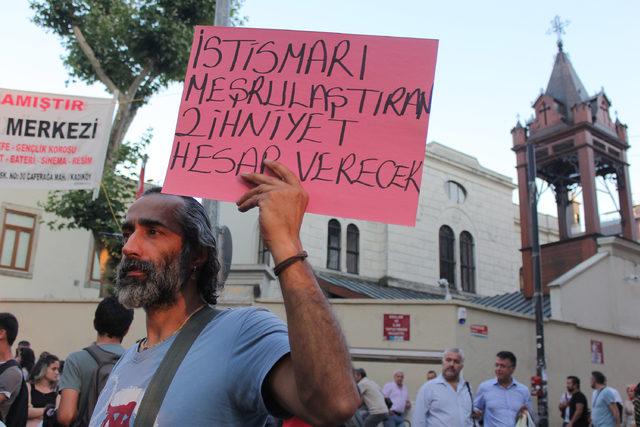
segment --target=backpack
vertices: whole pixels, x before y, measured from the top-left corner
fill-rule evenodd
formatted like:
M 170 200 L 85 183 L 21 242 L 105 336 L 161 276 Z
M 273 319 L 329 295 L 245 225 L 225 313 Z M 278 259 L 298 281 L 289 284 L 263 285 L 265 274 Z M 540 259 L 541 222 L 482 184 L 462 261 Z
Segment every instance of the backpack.
M 4 421 L 7 427 L 22 427 L 26 426 L 28 415 L 28 392 L 26 383 L 22 375 L 22 371 L 20 369 L 21 380 L 21 386 L 17 396 L 10 408 Z M 10 367 L 15 366 L 20 370 L 19 364 L 14 360 L 10 360 L 0 365 L 0 374 Z
M 99 396 L 106 383 L 113 368 L 120 358 L 120 355 L 104 350 L 96 344 L 92 345 L 83 349 L 94 359 L 98 366 L 96 370 L 93 374 L 88 387 L 87 405 L 83 413 L 79 413 L 73 425 L 75 427 L 83 427 L 88 426 Z

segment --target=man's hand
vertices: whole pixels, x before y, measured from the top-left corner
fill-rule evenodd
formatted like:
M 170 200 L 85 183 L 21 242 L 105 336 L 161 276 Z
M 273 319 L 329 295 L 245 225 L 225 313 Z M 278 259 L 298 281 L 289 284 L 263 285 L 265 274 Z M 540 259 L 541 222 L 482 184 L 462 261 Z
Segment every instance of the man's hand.
M 302 251 L 302 247 L 299 237 L 300 228 L 308 201 L 308 195 L 301 185 L 297 176 L 281 163 L 274 161 L 264 161 L 265 165 L 276 177 L 256 173 L 240 175 L 243 179 L 254 186 L 235 202 L 242 213 L 257 206 L 260 211 L 259 219 L 262 236 L 273 257 L 276 264 Z
M 409 411 L 411 408 L 411 401 L 407 400 L 406 403 L 405 408 L 405 412 Z
M 478 410 L 479 409 L 474 409 L 473 413 L 472 415 L 474 419 L 479 420 L 481 419 L 483 414 L 482 411 Z
M 518 418 L 520 417 L 528 411 L 528 409 L 527 405 L 523 405 L 519 410 L 518 414 Z

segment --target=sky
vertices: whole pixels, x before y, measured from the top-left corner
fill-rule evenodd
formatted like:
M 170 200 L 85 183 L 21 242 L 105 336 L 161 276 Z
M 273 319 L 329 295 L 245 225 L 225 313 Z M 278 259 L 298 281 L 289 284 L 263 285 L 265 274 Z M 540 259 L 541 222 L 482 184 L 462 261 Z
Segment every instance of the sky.
M 640 203 L 640 71 L 640 51 L 636 46 L 640 36 L 640 2 L 629 0 L 608 3 L 565 0 L 561 2 L 545 0 L 535 2 L 497 1 L 436 2 L 429 0 L 397 0 L 393 2 L 377 0 L 245 0 L 240 13 L 246 17 L 245 27 L 316 31 L 438 39 L 439 43 L 434 92 L 427 140 L 438 142 L 477 158 L 483 166 L 510 177 L 515 181 L 515 162 L 510 131 L 519 116 L 523 122 L 533 115 L 531 104 L 546 87 L 557 50 L 555 34 L 547 34 L 552 19 L 557 15 L 570 22 L 563 37 L 565 51 L 590 95 L 599 92 L 603 88 L 620 120 L 628 125 L 630 148 L 628 152 L 634 203 Z M 17 0 L 3 5 L 0 17 L 0 38 L 2 45 L 0 56 L 0 87 L 15 89 L 87 96 L 109 96 L 100 83 L 89 87 L 81 83 L 70 83 L 61 58 L 64 53 L 58 38 L 31 23 L 32 14 L 27 1 Z M 163 181 L 173 139 L 182 86 L 176 83 L 158 93 L 137 115 L 126 138 L 135 141 L 149 126 L 155 130 L 145 177 L 159 183 Z M 548 203 L 540 210 L 552 212 Z

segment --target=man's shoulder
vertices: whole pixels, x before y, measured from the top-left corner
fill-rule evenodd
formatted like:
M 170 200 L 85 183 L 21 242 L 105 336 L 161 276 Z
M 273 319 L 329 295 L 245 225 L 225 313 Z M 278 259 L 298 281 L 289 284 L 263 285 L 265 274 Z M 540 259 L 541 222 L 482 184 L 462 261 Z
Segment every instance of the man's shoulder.
M 490 388 L 491 387 L 496 383 L 496 379 L 495 378 L 491 378 L 481 382 L 478 387 L 479 390 L 482 389 Z
M 571 397 L 571 399 L 578 403 L 582 402 L 586 402 L 586 396 L 580 391 L 576 391 L 578 392 L 573 393 Z
M 279 328 L 286 333 L 286 324 L 272 312 L 264 308 L 258 307 L 242 307 L 236 308 L 220 309 L 213 320 L 209 323 L 203 332 L 204 336 L 218 335 L 222 333 L 225 335 L 236 335 L 237 333 L 248 334 L 255 334 L 270 333 L 273 328 Z
M 83 363 L 94 360 L 87 350 L 84 349 L 96 345 L 102 350 L 122 356 L 126 350 L 121 344 L 100 344 L 92 343 L 79 350 L 73 352 L 69 354 L 65 361 L 65 364 L 70 362 L 73 363 Z
M 9 376 L 15 375 L 16 371 L 21 377 L 21 368 L 16 364 L 12 364 L 12 365 L 7 367 L 1 375 L 11 375 Z
M 361 382 L 365 388 L 366 387 L 370 388 L 372 387 L 379 388 L 379 385 L 369 378 L 367 377 L 366 377 L 362 379 Z
M 528 395 L 530 395 L 530 392 L 528 387 L 518 381 L 514 379 L 513 380 L 513 385 L 514 385 L 513 389 L 519 392 L 523 392 L 527 394 Z
M 260 320 L 265 319 L 278 319 L 278 317 L 270 311 L 265 308 L 261 307 L 249 306 L 251 307 L 226 308 L 222 309 L 222 308 L 213 307 L 217 312 L 213 320 L 233 320 L 234 322 L 238 319 L 242 319 L 246 320 L 252 318 Z
M 7 367 L 0 375 L 2 378 L 4 384 L 15 384 L 22 381 L 23 377 L 22 371 L 19 366 L 15 364 L 11 364 L 11 366 Z M 4 362 L 7 363 L 9 362 Z
M 617 395 L 616 397 L 617 391 L 611 387 L 608 386 L 603 389 L 603 396 L 605 396 L 609 399 L 616 401 Z
M 419 389 L 424 391 L 422 392 L 432 391 L 438 388 L 441 384 L 437 377 L 433 379 L 429 380 L 422 384 L 422 385 Z

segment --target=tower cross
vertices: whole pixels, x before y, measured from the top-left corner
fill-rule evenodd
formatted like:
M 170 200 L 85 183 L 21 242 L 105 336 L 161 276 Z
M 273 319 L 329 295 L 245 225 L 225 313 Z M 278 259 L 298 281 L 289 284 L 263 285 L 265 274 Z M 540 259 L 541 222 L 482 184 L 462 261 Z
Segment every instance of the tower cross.
M 569 25 L 570 21 L 566 20 L 563 21 L 557 14 L 551 22 L 550 20 L 551 28 L 547 30 L 547 34 L 556 33 L 557 37 L 557 44 L 560 50 L 562 50 L 562 46 L 563 44 L 562 39 L 562 35 L 565 34 L 565 28 Z

